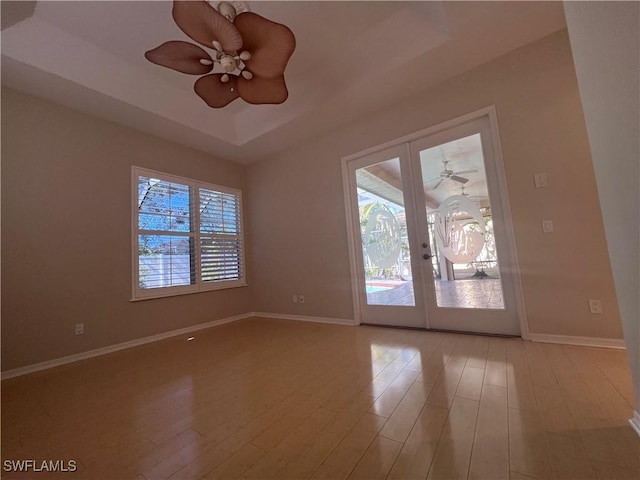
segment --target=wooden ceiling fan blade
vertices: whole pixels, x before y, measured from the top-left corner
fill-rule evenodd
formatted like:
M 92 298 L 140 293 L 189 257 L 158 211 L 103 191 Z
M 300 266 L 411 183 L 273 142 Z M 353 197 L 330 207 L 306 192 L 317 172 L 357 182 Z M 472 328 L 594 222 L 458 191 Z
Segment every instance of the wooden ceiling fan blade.
M 207 52 L 198 46 L 187 42 L 177 41 L 169 41 L 145 53 L 145 58 L 151 62 L 186 74 L 199 75 L 205 74 L 211 71 L 213 67 L 213 61 Z M 205 60 L 205 64 L 201 63 L 201 60 Z
M 234 20 L 234 24 L 241 33 L 243 42 L 243 50 L 250 52 L 251 58 L 244 61 L 248 68 L 253 74 L 266 79 L 273 78 L 283 75 L 288 61 L 295 49 L 296 43 L 295 37 L 289 28 L 281 24 L 269 20 L 252 12 L 245 12 L 238 15 Z
M 172 14 L 175 22 L 183 32 L 195 41 L 209 48 L 213 48 L 213 41 L 217 41 L 221 44 L 224 51 L 229 52 L 234 52 L 241 49 L 243 45 L 241 34 L 233 24 L 205 1 L 196 1 L 174 0 L 173 5 Z
M 195 93 L 199 96 L 212 108 L 220 108 L 225 106 L 240 96 L 238 92 L 237 83 L 237 77 L 230 75 L 227 83 L 221 81 L 223 74 L 212 74 L 201 77 L 197 80 L 194 86 Z
M 265 78 L 255 75 L 249 81 L 241 76 L 237 78 L 238 91 L 242 99 L 248 103 L 253 104 L 281 104 L 288 98 L 288 92 L 283 75 L 273 78 Z
M 456 175 L 452 175 L 448 178 L 459 183 L 466 184 L 469 180 L 469 179 Z

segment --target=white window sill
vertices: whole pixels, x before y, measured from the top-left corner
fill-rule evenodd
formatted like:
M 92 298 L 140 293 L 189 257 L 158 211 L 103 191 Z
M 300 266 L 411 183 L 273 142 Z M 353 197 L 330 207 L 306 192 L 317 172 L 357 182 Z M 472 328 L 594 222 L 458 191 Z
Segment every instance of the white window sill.
M 201 289 L 188 291 L 170 292 L 154 294 L 148 296 L 134 297 L 129 300 L 131 302 L 136 302 L 149 300 L 170 297 L 195 294 L 212 292 L 231 289 L 247 287 L 248 283 L 244 283 L 231 285 L 229 286 L 217 286 L 214 288 L 203 288 Z

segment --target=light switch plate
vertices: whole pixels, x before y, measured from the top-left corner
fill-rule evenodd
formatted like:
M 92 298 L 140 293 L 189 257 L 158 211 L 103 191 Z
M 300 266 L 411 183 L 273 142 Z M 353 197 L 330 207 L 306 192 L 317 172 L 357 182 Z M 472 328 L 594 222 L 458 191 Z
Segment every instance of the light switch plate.
M 542 223 L 542 229 L 544 233 L 550 233 L 554 231 L 554 228 L 552 220 L 543 220 Z
M 589 304 L 590 312 L 593 314 L 601 314 L 603 313 L 602 304 L 601 300 L 589 300 Z
M 534 184 L 535 188 L 542 188 L 547 187 L 548 183 L 547 178 L 547 174 L 545 173 L 537 173 L 533 175 L 534 179 Z

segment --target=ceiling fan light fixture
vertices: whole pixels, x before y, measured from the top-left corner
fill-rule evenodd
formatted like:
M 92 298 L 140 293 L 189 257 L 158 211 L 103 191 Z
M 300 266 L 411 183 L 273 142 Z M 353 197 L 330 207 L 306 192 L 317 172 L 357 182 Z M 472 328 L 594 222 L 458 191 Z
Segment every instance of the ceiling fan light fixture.
M 238 97 L 251 104 L 281 104 L 289 97 L 284 77 L 284 71 L 296 45 L 295 37 L 289 28 L 248 11 L 245 2 L 219 2 L 174 0 L 172 14 L 176 25 L 194 41 L 214 50 L 211 56 L 202 48 L 186 42 L 169 42 L 145 53 L 145 57 L 153 63 L 185 73 L 198 74 L 213 73 L 200 78 L 194 87 L 195 92 L 212 108 L 222 108 Z
M 219 59 L 220 64 L 226 73 L 230 73 L 234 71 L 238 68 L 238 64 L 236 60 L 232 56 L 228 55 L 224 55 Z

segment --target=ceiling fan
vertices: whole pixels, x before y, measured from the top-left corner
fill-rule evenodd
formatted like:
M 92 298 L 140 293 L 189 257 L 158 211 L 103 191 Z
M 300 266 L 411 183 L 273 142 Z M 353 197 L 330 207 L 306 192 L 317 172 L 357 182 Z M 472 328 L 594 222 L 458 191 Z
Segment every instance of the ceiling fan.
M 437 180 L 437 183 L 432 187 L 432 191 L 438 188 L 446 178 L 459 183 L 463 185 L 467 183 L 470 179 L 460 176 L 461 175 L 473 173 L 477 173 L 479 171 L 476 169 L 471 169 L 459 171 L 454 171 L 447 168 L 449 161 L 445 160 L 442 163 L 442 170 L 438 176 L 431 179 L 426 182 L 427 183 L 433 182 Z
M 216 8 L 206 1 L 174 0 L 172 11 L 173 18 L 178 27 L 194 41 L 210 49 L 211 53 L 196 44 L 182 41 L 169 41 L 145 53 L 145 58 L 151 62 L 186 74 L 203 75 L 194 84 L 195 93 L 212 108 L 222 108 L 239 97 L 251 104 L 281 104 L 288 98 L 288 92 L 284 78 L 284 70 L 296 46 L 295 37 L 289 28 L 249 11 L 245 2 L 211 2 Z

